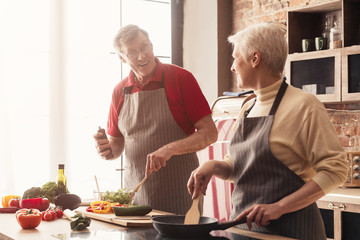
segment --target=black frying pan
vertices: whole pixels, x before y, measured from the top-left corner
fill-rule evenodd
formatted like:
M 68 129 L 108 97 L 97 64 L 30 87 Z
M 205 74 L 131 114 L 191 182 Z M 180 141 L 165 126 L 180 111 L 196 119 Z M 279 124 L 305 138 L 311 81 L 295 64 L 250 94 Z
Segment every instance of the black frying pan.
M 171 237 L 190 237 L 192 238 L 197 237 L 208 236 L 211 231 L 216 230 L 224 230 L 233 226 L 240 224 L 246 223 L 246 218 L 238 221 L 234 221 L 218 222 L 218 220 L 214 218 L 206 217 L 200 217 L 199 224 L 190 224 L 184 225 L 185 215 L 163 215 L 161 216 L 152 216 L 152 223 L 154 227 L 161 235 Z

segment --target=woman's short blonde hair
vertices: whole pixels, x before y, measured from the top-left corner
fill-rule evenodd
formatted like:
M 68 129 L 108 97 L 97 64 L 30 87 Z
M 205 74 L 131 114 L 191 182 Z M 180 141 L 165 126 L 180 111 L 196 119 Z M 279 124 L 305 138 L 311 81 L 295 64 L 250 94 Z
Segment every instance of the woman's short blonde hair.
M 258 23 L 250 26 L 240 31 L 233 35 L 228 37 L 228 41 L 238 48 L 239 53 L 244 59 L 249 60 L 254 51 L 259 51 L 261 56 L 261 62 L 269 68 L 273 73 L 282 75 L 285 64 L 287 57 L 287 43 L 285 37 L 285 32 L 283 28 L 279 24 L 275 23 Z
M 115 36 L 113 41 L 113 45 L 116 50 L 120 52 L 121 46 L 123 44 L 125 44 L 135 39 L 139 32 L 143 33 L 147 38 L 149 41 L 150 42 L 149 36 L 147 32 L 136 25 L 130 24 L 125 26 L 120 29 L 119 30 Z

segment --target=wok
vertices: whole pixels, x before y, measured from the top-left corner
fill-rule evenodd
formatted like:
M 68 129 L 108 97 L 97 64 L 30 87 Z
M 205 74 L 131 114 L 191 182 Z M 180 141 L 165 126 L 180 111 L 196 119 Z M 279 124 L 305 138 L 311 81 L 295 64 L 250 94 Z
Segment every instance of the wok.
M 161 235 L 171 237 L 183 237 L 181 238 L 187 237 L 191 238 L 209 236 L 209 233 L 214 230 L 224 230 L 233 226 L 240 224 L 246 223 L 246 218 L 235 221 L 218 222 L 218 220 L 214 218 L 208 217 L 200 217 L 199 224 L 187 224 L 189 225 L 184 224 L 185 215 L 163 215 L 159 216 L 152 216 L 152 223 L 154 227 Z

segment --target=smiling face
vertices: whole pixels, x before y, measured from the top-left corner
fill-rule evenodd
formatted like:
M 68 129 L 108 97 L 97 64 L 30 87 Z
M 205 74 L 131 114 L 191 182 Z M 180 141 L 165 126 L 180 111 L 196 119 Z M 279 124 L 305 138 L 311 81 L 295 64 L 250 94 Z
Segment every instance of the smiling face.
M 149 40 L 142 32 L 139 32 L 135 38 L 130 41 L 121 44 L 121 50 L 120 48 L 121 53 L 120 57 L 123 62 L 128 63 L 131 68 L 140 82 L 146 82 L 152 75 L 155 71 L 156 67 L 155 57 L 153 51 L 152 43 Z

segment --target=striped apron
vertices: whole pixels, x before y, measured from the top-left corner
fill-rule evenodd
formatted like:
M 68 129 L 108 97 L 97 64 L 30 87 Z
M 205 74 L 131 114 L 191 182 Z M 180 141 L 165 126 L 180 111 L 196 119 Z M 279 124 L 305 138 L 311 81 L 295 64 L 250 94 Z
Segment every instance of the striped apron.
M 244 117 L 240 119 L 239 125 L 230 143 L 230 153 L 234 161 L 234 182 L 235 186 L 232 198 L 233 207 L 231 215 L 231 219 L 235 218 L 240 213 L 254 204 L 268 204 L 273 203 L 294 192 L 300 188 L 305 184 L 303 180 L 280 161 L 272 154 L 269 144 L 269 138 L 275 114 L 288 85 L 284 80 L 281 86 L 268 116 L 249 118 L 247 116 L 253 106 L 245 112 Z M 253 231 L 262 232 L 301 239 L 312 240 L 310 239 L 319 240 L 326 239 L 324 224 L 319 210 L 315 202 L 307 207 L 297 211 L 283 215 L 279 219 L 271 221 L 267 226 L 260 227 L 253 223 L 252 228 Z M 247 229 L 246 223 L 236 227 Z
M 134 189 L 145 176 L 146 164 L 147 155 L 157 150 L 161 147 L 169 143 L 187 137 L 183 130 L 178 126 L 173 117 L 169 108 L 164 87 L 164 76 L 159 89 L 148 91 L 142 91 L 131 94 L 132 87 L 124 87 L 124 102 L 120 112 L 118 126 L 125 140 L 125 157 L 124 168 L 125 188 L 129 190 Z M 134 204 L 151 206 L 154 209 L 180 214 L 185 214 L 192 204 L 192 200 L 187 188 L 187 182 L 190 176 L 191 172 L 199 166 L 199 162 L 196 153 L 172 156 L 166 163 L 166 167 L 162 168 L 158 171 L 151 174 L 147 180 L 138 191 L 134 198 Z

